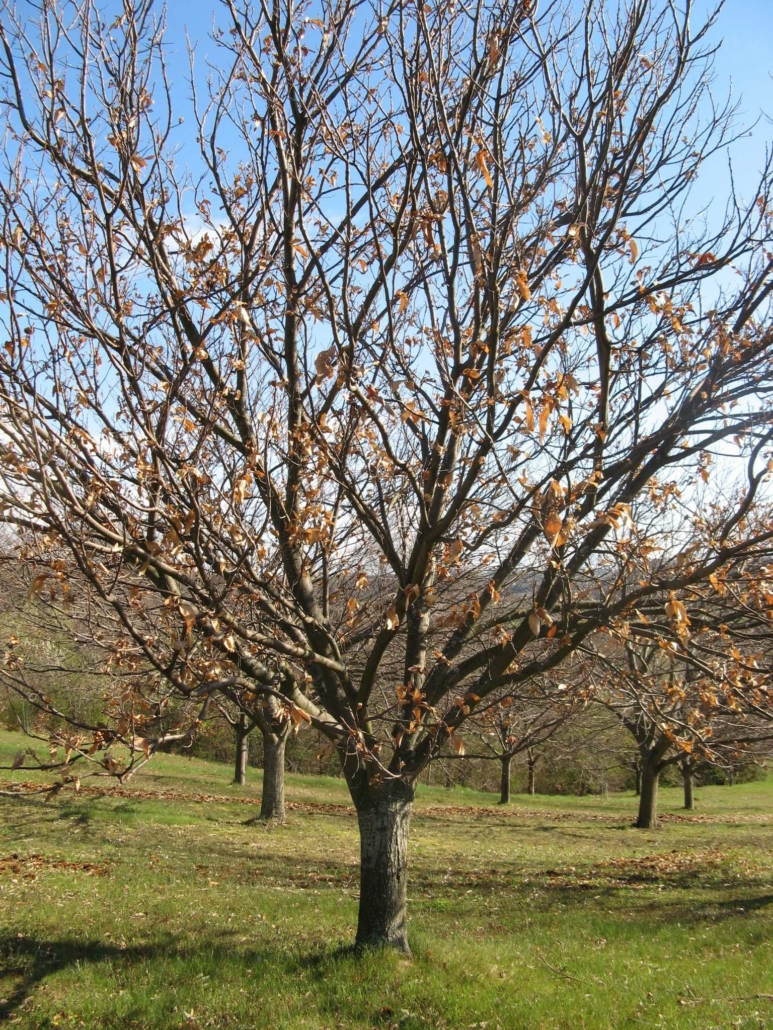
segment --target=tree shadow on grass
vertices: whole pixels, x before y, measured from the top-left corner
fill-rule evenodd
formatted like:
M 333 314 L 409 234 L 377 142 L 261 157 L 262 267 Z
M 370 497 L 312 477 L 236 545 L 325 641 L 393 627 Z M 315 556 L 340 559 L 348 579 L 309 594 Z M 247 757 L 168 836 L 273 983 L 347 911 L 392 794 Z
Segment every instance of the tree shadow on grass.
M 83 940 L 67 937 L 45 939 L 30 935 L 0 935 L 0 984 L 5 980 L 18 981 L 11 991 L 0 998 L 0 1022 L 8 1020 L 26 1001 L 39 984 L 61 971 L 104 962 L 114 963 L 123 970 L 157 959 L 177 958 L 187 961 L 205 959 L 211 966 L 233 966 L 236 934 L 226 931 L 195 946 L 183 945 L 172 935 L 147 943 L 120 945 L 96 939 Z M 247 966 L 257 969 L 280 966 L 283 974 L 291 974 L 305 964 L 321 964 L 344 949 L 319 950 L 307 956 L 278 952 L 275 947 L 238 950 L 240 961 Z
M 236 931 L 225 930 L 208 936 L 195 944 L 184 942 L 174 933 L 160 936 L 150 942 L 120 944 L 98 939 L 80 939 L 70 936 L 0 935 L 0 1024 L 12 1019 L 40 985 L 57 974 L 69 971 L 77 976 L 86 966 L 107 963 L 119 971 L 123 979 L 146 983 L 140 967 L 147 963 L 179 961 L 182 968 L 180 984 L 189 983 L 194 968 L 225 980 L 233 975 L 236 965 L 243 967 L 254 990 L 261 994 L 261 982 L 297 982 L 305 976 L 318 985 L 326 981 L 336 984 L 347 967 L 371 960 L 376 956 L 401 965 L 408 961 L 405 957 L 389 951 L 363 951 L 355 946 L 311 941 L 302 948 L 281 949 L 274 942 L 259 946 L 244 945 Z M 333 999 L 318 998 L 318 1005 L 339 1005 L 340 998 L 336 992 Z M 15 985 L 4 991 L 4 983 Z M 162 973 L 168 974 L 168 965 Z
M 773 906 L 773 894 L 765 894 L 757 897 L 750 898 L 746 897 L 736 898 L 716 903 L 717 908 L 728 915 L 740 914 L 748 912 L 763 911 L 769 906 Z
M 33 936 L 17 935 L 0 938 L 0 966 L 6 979 L 19 978 L 19 981 L 9 994 L 0 1000 L 0 1020 L 7 1020 L 25 1002 L 37 985 L 50 976 L 70 966 L 119 958 L 123 961 L 131 963 L 152 957 L 159 950 L 159 944 L 122 948 L 99 941 L 79 941 L 71 939 L 45 940 Z
M 544 918 L 551 913 L 601 915 L 613 921 L 620 919 L 627 924 L 632 918 L 640 921 L 643 931 L 676 922 L 686 926 L 706 925 L 758 916 L 766 928 L 773 913 L 773 895 L 769 888 L 769 877 L 762 875 L 727 882 L 730 874 L 726 868 L 699 861 L 692 865 L 661 872 L 656 868 L 649 868 L 645 859 L 624 864 L 603 863 L 577 868 L 524 869 L 515 865 L 486 868 L 449 869 L 441 877 L 426 868 L 412 870 L 409 902 L 414 911 L 429 912 L 439 899 L 456 899 L 463 904 L 468 895 L 479 901 L 488 897 L 507 898 L 515 911 L 525 907 Z
M 763 889 L 761 884 L 739 884 L 729 888 L 712 883 L 703 884 L 686 879 L 681 882 L 659 882 L 605 884 L 601 883 L 575 884 L 543 882 L 536 895 L 529 895 L 528 904 L 531 909 L 544 915 L 560 908 L 561 913 L 582 912 L 600 914 L 613 922 L 622 921 L 621 925 L 630 926 L 631 920 L 638 921 L 644 933 L 650 933 L 658 928 L 675 924 L 695 928 L 718 925 L 735 920 L 748 920 L 756 916 L 764 917 L 754 922 L 755 933 L 763 941 L 770 936 L 770 920 L 773 915 L 773 893 L 751 893 Z M 752 924 L 748 924 L 746 934 L 750 934 Z

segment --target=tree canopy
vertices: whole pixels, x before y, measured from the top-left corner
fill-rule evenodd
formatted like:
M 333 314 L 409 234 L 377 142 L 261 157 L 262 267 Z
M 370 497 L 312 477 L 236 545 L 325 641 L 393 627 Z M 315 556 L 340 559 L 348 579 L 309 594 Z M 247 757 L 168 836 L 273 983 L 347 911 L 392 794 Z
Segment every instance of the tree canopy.
M 30 587 L 72 607 L 102 644 L 125 686 L 106 727 L 83 724 L 84 741 L 99 732 L 98 753 L 120 739 L 141 756 L 190 727 L 164 721 L 173 698 L 196 702 L 200 719 L 214 696 L 285 721 L 309 721 L 336 744 L 360 819 L 364 865 L 358 942 L 405 946 L 405 839 L 415 778 L 443 745 L 462 746 L 461 726 L 485 698 L 571 662 L 598 630 L 677 603 L 687 589 L 770 545 L 773 527 L 761 499 L 771 453 L 771 165 L 747 204 L 733 193 L 701 212 L 692 192 L 704 161 L 730 147 L 737 128 L 733 108 L 710 96 L 712 25 L 692 26 L 690 3 L 477 1 L 469 5 L 343 0 L 265 5 L 224 1 L 215 35 L 218 58 L 204 72 L 191 60 L 191 103 L 181 113 L 169 85 L 163 30 L 147 0 L 127 0 L 114 22 L 89 5 L 45 3 L 35 26 L 5 8 L 0 37 L 6 147 L 0 175 L 4 347 L 0 355 L 0 505 L 34 574 Z M 24 691 L 19 661 L 4 676 Z

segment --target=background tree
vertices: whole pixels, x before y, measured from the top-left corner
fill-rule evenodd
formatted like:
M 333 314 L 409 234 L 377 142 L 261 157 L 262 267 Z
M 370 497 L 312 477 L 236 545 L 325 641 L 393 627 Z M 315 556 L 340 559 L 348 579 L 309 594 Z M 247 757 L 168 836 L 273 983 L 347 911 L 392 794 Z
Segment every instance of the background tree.
M 552 737 L 572 714 L 575 699 L 566 684 L 554 684 L 549 677 L 544 684 L 529 684 L 515 696 L 510 692 L 479 708 L 473 725 L 482 744 L 500 763 L 500 804 L 510 803 L 512 761 L 518 754 L 526 754 L 528 767 L 528 793 L 534 794 L 534 771 L 540 754 L 535 749 Z
M 245 786 L 249 752 L 249 736 L 256 726 L 260 728 L 263 744 L 263 772 L 261 806 L 261 818 L 283 821 L 285 817 L 284 794 L 285 750 L 289 734 L 293 727 L 296 731 L 303 720 L 295 710 L 295 721 L 287 716 L 286 711 L 272 698 L 254 706 L 250 712 L 241 709 L 233 713 L 227 703 L 219 705 L 222 714 L 233 728 L 235 741 L 235 760 L 234 783 Z
M 306 718 L 335 745 L 357 812 L 362 843 L 358 945 L 389 944 L 406 951 L 407 836 L 416 777 L 485 699 L 563 665 L 571 683 L 577 650 L 592 634 L 647 601 L 713 576 L 738 554 L 771 538 L 770 526 L 744 524 L 771 452 L 770 167 L 747 206 L 732 194 L 722 214 L 701 217 L 689 195 L 703 161 L 733 142 L 733 110 L 710 97 L 711 23 L 693 28 L 690 7 L 651 0 L 535 5 L 523 0 L 432 7 L 354 0 L 254 5 L 226 0 L 207 81 L 192 67 L 193 129 L 181 127 L 168 82 L 162 33 L 147 0 L 127 0 L 114 22 L 92 7 L 47 3 L 36 26 L 4 7 L 0 36 L 6 143 L 0 187 L 4 347 L 0 361 L 2 509 L 43 563 L 68 554 L 61 582 L 73 577 L 119 662 L 145 668 L 110 733 L 131 747 L 153 727 L 144 715 L 175 696 L 181 721 L 164 735 L 194 732 L 184 718 L 218 694 L 243 710 L 269 699 L 283 719 Z M 653 576 L 646 553 L 674 524 L 706 517 L 705 497 L 679 491 L 680 480 L 707 465 L 726 442 L 748 479 L 686 562 L 663 555 Z M 642 565 L 637 585 L 610 572 L 622 549 Z
M 262 766 L 263 770 L 260 819 L 284 822 L 285 816 L 285 752 L 288 739 L 292 729 L 296 731 L 304 719 L 298 708 L 287 709 L 273 697 L 255 700 L 246 708 L 246 699 L 240 701 L 241 707 L 233 715 L 229 710 L 229 704 L 220 704 L 221 711 L 234 728 L 235 744 L 235 772 L 234 783 L 245 785 L 248 759 L 249 735 L 256 726 L 260 729 L 262 741 Z
M 234 730 L 235 743 L 234 774 L 234 783 L 241 786 L 246 784 L 247 770 L 249 759 L 249 735 L 255 726 L 246 713 L 240 711 L 234 715 L 224 708 L 224 716 Z
M 4 606 L 0 621 L 3 637 L 2 678 L 7 701 L 4 714 L 8 723 L 44 744 L 51 755 L 38 760 L 34 748 L 28 751 L 27 769 L 41 763 L 49 770 L 61 769 L 67 777 L 76 761 L 83 763 L 78 775 L 111 775 L 124 782 L 139 770 L 161 746 L 191 746 L 201 725 L 214 714 L 211 695 L 203 700 L 179 695 L 174 690 L 156 691 L 143 689 L 150 668 L 122 651 L 109 618 L 100 618 L 100 607 L 93 605 L 61 555 L 49 552 L 43 565 L 34 556 L 35 549 L 18 540 L 1 558 L 4 575 Z M 60 762 L 62 747 L 67 754 Z
M 640 802 L 636 825 L 642 829 L 657 826 L 658 777 L 670 765 L 680 766 L 687 809 L 693 809 L 693 773 L 697 762 L 730 767 L 742 760 L 759 760 L 772 753 L 773 741 L 770 724 L 773 708 L 768 684 L 767 657 L 770 634 L 770 601 L 763 570 L 756 561 L 748 561 L 689 591 L 688 605 L 671 597 L 660 612 L 652 608 L 649 617 L 639 610 L 634 619 L 610 627 L 610 636 L 596 645 L 596 665 L 599 675 L 593 695 L 618 717 L 637 744 L 641 774 Z M 750 610 L 765 595 L 765 613 Z

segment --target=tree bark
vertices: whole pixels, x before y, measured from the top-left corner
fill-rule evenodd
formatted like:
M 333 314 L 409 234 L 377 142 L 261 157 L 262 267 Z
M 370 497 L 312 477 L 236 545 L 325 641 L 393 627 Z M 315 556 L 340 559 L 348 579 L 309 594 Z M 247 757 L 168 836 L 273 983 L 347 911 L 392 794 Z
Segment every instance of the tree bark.
M 511 788 L 511 766 L 512 756 L 509 754 L 502 754 L 501 760 L 500 804 L 507 804 L 510 802 Z
M 684 808 L 689 811 L 694 810 L 694 790 L 693 771 L 690 763 L 682 763 L 682 773 L 684 792 Z
M 640 796 L 641 792 L 641 766 L 637 762 L 634 768 L 635 782 L 635 796 Z
M 284 781 L 285 765 L 285 754 L 286 736 L 263 731 L 263 778 L 260 819 L 283 822 L 285 817 Z
M 359 950 L 388 947 L 410 955 L 407 933 L 407 844 L 414 794 L 414 787 L 401 780 L 395 780 L 358 792 L 352 792 L 358 818 L 361 850 L 359 915 L 355 947 Z
M 657 763 L 650 761 L 643 761 L 641 769 L 641 789 L 638 815 L 635 827 L 650 829 L 655 828 L 658 823 L 658 791 L 660 770 Z
M 235 727 L 236 739 L 235 769 L 234 776 L 234 783 L 241 786 L 246 785 L 246 773 L 248 761 L 248 737 L 250 730 L 248 717 L 242 712 Z

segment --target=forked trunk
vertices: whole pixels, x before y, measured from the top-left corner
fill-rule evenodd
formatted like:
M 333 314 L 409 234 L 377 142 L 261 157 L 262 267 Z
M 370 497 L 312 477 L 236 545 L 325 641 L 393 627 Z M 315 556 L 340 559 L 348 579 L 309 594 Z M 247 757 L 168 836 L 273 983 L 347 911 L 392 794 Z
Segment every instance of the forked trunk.
M 682 764 L 682 773 L 684 792 L 684 808 L 689 811 L 694 810 L 694 784 L 692 767 L 688 764 Z
M 249 725 L 247 715 L 241 714 L 235 728 L 236 738 L 236 749 L 235 760 L 234 783 L 241 786 L 246 785 L 246 773 L 248 761 L 248 745 Z
M 500 798 L 500 804 L 507 804 L 510 802 L 511 786 L 511 755 L 507 754 L 501 756 L 501 775 Z
M 647 761 L 642 763 L 641 774 L 641 788 L 638 817 L 635 826 L 639 828 L 651 829 L 656 827 L 658 823 L 658 791 L 660 770 L 655 762 Z
M 263 732 L 263 778 L 260 819 L 283 822 L 285 818 L 284 781 L 285 763 L 285 752 L 286 738 L 272 733 Z
M 360 833 L 361 855 L 359 912 L 356 945 L 358 949 L 389 947 L 410 955 L 407 933 L 407 856 L 408 834 L 414 794 L 413 787 L 399 780 L 353 793 Z

